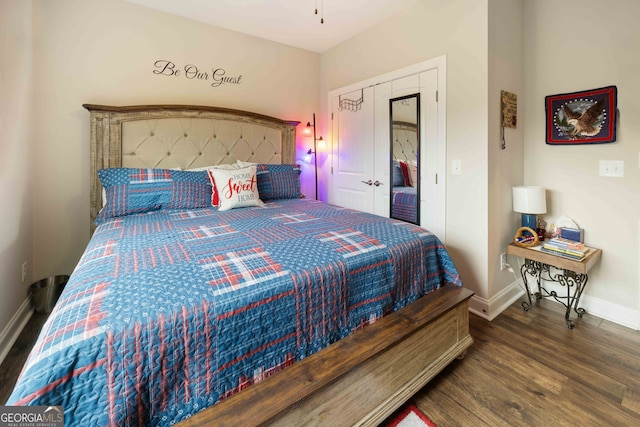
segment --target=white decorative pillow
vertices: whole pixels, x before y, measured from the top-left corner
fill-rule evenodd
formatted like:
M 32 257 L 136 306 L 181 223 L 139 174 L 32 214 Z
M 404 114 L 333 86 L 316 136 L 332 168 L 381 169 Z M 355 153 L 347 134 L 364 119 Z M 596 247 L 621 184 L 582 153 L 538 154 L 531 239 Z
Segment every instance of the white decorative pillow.
M 257 185 L 256 170 L 256 166 L 249 166 L 251 167 L 230 170 L 220 169 L 209 169 L 208 172 L 213 188 L 217 189 L 219 211 L 224 211 L 235 208 L 251 206 L 263 206 L 264 204 L 260 199 Z
M 236 170 L 240 168 L 237 164 L 221 164 L 207 167 L 203 167 L 188 169 L 188 171 L 207 171 L 210 169 Z M 218 193 L 214 182 L 211 181 L 212 187 L 211 205 L 217 207 L 219 206 L 219 202 Z M 210 180 L 212 178 L 209 176 Z
M 237 160 L 236 163 L 239 168 L 243 168 L 255 165 L 257 165 L 257 163 L 247 162 L 241 160 Z
M 417 166 L 416 162 L 407 162 L 411 184 L 412 187 L 417 187 L 418 182 Z

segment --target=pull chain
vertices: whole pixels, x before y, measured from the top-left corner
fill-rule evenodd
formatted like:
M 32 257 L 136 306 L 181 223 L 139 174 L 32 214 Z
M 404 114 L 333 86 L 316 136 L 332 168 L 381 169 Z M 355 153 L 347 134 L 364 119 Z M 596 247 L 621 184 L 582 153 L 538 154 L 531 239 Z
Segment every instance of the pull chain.
M 321 0 L 320 12 L 321 16 L 321 20 L 320 21 L 322 25 L 324 23 L 323 12 L 323 0 Z M 317 6 L 318 0 L 316 0 L 316 6 L 314 12 L 315 15 L 318 15 L 318 4 Z

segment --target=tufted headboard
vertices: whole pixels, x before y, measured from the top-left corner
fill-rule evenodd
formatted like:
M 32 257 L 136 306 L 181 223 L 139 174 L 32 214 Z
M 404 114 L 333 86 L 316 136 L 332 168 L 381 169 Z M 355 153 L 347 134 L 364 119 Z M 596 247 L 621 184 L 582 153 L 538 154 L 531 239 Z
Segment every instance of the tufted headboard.
M 296 127 L 300 122 L 282 120 L 260 114 L 224 108 L 201 106 L 173 105 L 110 106 L 83 104 L 90 113 L 90 150 L 91 172 L 90 205 L 91 231 L 95 228 L 94 222 L 102 204 L 102 187 L 96 173 L 99 169 L 114 167 L 154 168 L 176 168 L 187 169 L 235 162 L 239 160 L 258 163 L 295 163 Z
M 411 161 L 415 162 L 417 158 L 417 153 L 418 149 L 417 144 L 417 128 L 416 124 L 398 121 L 393 121 L 393 154 L 394 160 L 407 161 Z

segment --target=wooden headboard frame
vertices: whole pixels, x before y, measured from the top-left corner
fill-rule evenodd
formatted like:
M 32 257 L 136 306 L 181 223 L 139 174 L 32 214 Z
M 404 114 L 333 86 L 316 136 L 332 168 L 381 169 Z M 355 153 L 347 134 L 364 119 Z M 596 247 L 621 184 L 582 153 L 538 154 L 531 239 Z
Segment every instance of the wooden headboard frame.
M 296 127 L 300 122 L 283 120 L 255 113 L 218 107 L 183 105 L 157 105 L 111 106 L 83 104 L 90 113 L 90 152 L 91 172 L 90 203 L 91 233 L 95 228 L 94 222 L 102 204 L 102 187 L 96 172 L 102 168 L 124 167 L 163 168 L 177 168 L 186 169 L 234 162 L 238 160 L 260 163 L 294 163 L 296 152 Z

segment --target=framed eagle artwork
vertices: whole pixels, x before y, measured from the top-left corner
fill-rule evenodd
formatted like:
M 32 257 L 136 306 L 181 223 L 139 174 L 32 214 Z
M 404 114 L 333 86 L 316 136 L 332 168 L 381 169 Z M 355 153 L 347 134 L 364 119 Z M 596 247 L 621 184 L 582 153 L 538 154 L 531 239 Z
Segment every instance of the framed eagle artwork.
M 546 143 L 552 145 L 569 145 L 610 143 L 616 141 L 617 103 L 617 89 L 615 85 L 601 88 L 577 92 L 547 96 L 545 100 L 546 118 Z

